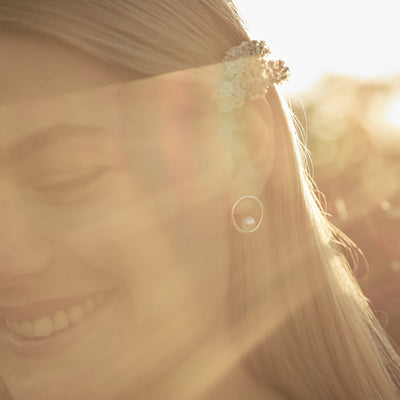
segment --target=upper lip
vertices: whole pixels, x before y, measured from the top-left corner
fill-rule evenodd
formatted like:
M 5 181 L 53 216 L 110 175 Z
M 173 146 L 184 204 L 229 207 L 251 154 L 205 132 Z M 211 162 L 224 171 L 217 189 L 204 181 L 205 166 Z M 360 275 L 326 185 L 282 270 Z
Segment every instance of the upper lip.
M 98 291 L 93 293 L 68 297 L 62 297 L 42 300 L 30 303 L 23 306 L 14 307 L 14 306 L 0 306 L 0 318 L 5 319 L 17 320 L 32 319 L 46 315 L 52 315 L 59 310 L 67 310 L 69 307 L 82 302 L 86 299 L 100 292 Z

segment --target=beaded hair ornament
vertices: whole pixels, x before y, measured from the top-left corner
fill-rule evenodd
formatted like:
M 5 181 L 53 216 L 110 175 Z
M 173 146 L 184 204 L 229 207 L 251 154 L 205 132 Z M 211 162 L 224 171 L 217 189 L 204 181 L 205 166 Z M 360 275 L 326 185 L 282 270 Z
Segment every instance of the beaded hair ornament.
M 270 54 L 270 50 L 263 41 L 251 40 L 253 41 L 245 41 L 227 51 L 223 61 L 225 68 L 224 77 L 222 83 L 216 91 L 216 95 L 218 103 L 218 110 L 222 112 L 229 112 L 236 108 L 243 106 L 246 100 L 252 101 L 264 97 L 270 87 L 288 79 L 290 74 L 289 69 L 282 60 L 266 60 Z

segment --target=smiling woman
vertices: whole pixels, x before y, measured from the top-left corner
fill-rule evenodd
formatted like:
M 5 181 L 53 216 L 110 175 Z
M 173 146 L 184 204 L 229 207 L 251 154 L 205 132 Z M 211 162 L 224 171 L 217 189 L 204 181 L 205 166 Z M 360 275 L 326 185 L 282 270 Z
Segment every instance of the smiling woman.
M 315 195 L 311 179 L 307 173 L 306 154 L 276 84 L 288 76 L 283 61 L 266 61 L 269 51 L 263 42 L 250 41 L 231 1 L 221 0 L 46 1 L 0 0 L 1 53 L 0 78 L 4 84 L 0 93 L 0 369 L 5 398 L 15 400 L 82 399 L 204 400 L 319 399 L 400 400 L 400 360 L 363 296 L 341 252 L 341 244 L 350 244 L 340 232 L 328 223 Z

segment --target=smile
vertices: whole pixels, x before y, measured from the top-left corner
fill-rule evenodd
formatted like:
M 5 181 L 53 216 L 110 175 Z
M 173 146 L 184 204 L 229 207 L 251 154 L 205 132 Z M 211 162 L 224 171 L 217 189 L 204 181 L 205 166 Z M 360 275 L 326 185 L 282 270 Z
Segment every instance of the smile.
M 81 322 L 96 309 L 104 303 L 105 299 L 105 293 L 98 293 L 72 305 L 65 309 L 59 309 L 46 315 L 43 315 L 33 319 L 5 319 L 5 324 L 12 333 L 28 339 L 43 338 L 50 336 L 60 331 L 66 330 L 68 328 Z

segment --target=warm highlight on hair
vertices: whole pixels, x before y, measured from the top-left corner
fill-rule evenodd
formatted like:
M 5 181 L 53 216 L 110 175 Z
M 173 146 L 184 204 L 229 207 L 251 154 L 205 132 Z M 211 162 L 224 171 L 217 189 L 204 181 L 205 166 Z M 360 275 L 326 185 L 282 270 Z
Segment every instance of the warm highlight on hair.
M 369 400 L 400 400 L 400 359 L 361 291 L 340 249 L 347 245 L 345 237 L 328 222 L 320 205 L 307 167 L 307 154 L 295 129 L 293 118 L 282 96 L 273 87 L 266 96 L 274 117 L 274 141 L 276 151 L 273 170 L 263 195 L 266 223 L 253 235 L 232 234 L 232 288 L 236 315 L 249 339 L 248 362 L 260 381 L 274 387 L 291 398 L 301 400 L 329 400 L 346 399 Z M 65 42 L 113 66 L 132 71 L 133 75 L 144 77 L 220 62 L 228 49 L 249 38 L 233 2 L 228 0 L 95 0 L 91 1 L 63 0 L 0 0 L 0 27 L 46 34 Z

